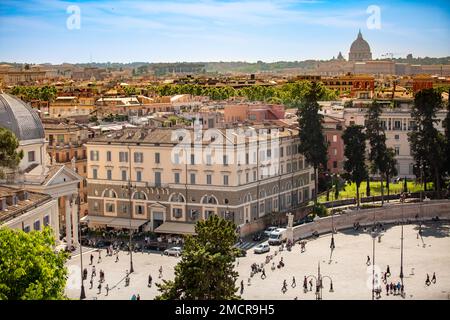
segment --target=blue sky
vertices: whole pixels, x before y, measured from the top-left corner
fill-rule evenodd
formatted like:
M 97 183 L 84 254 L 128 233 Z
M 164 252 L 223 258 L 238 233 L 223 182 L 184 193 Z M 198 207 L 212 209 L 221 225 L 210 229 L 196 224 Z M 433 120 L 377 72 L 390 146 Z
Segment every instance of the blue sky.
M 379 58 L 387 52 L 403 57 L 410 52 L 415 56 L 431 56 L 438 57 L 450 55 L 450 0 L 409 1 L 363 0 L 358 1 L 306 0 L 183 0 L 71 1 L 47 0 L 0 0 L 0 61 L 41 63 L 84 62 L 94 61 L 99 62 L 128 62 L 137 61 L 160 62 L 191 61 L 267 61 L 318 59 L 329 59 L 340 51 L 347 58 L 350 45 L 360 29 L 371 46 L 374 58 Z M 71 5 L 79 6 L 81 12 L 80 29 L 67 29 L 66 22 L 70 15 L 66 9 Z M 370 15 L 366 10 L 371 5 L 379 6 L 381 15 L 381 29 L 369 29 L 366 23 Z

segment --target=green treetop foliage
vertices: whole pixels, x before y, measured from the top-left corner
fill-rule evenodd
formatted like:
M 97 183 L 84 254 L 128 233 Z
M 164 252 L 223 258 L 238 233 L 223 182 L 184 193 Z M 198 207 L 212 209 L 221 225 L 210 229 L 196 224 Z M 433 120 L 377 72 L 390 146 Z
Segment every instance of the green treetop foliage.
M 363 131 L 363 127 L 358 125 L 353 125 L 346 128 L 344 132 L 342 137 L 344 142 L 344 154 L 346 158 L 344 165 L 344 170 L 345 170 L 347 179 L 348 179 L 356 184 L 357 204 L 359 208 L 359 189 L 361 182 L 365 180 L 368 174 L 365 162 L 366 142 L 366 136 Z
M 55 243 L 53 231 L 49 227 L 45 227 L 43 231 L 33 231 L 29 233 L 25 233 L 24 231 L 7 228 L 0 228 L 0 300 L 42 300 L 65 299 L 64 292 L 67 276 L 67 271 L 65 264 L 68 257 L 67 253 L 62 251 L 55 252 Z
M 23 157 L 23 150 L 18 152 L 17 150 L 19 146 L 19 141 L 13 132 L 5 128 L 0 128 L 0 178 L 4 177 L 4 172 L 1 167 L 6 168 L 14 169 L 18 166 L 20 162 Z
M 372 173 L 376 173 L 378 171 L 383 174 L 385 172 L 384 163 L 385 163 L 384 159 L 386 152 L 386 138 L 384 129 L 381 122 L 380 117 L 382 113 L 382 109 L 381 105 L 374 100 L 368 109 L 366 125 L 366 134 L 369 141 L 370 149 L 369 155 L 369 159 L 371 162 Z
M 14 86 L 11 90 L 11 94 L 12 94 L 27 102 L 34 100 L 38 100 L 51 102 L 55 99 L 57 92 L 56 87 L 52 86 L 45 86 L 41 87 L 33 86 Z
M 298 81 L 278 86 L 269 86 L 257 85 L 236 89 L 230 86 L 215 87 L 196 84 L 153 85 L 146 88 L 148 95 L 163 96 L 167 96 L 179 94 L 190 94 L 196 96 L 207 96 L 213 100 L 226 100 L 233 97 L 241 97 L 251 101 L 261 101 L 270 103 L 275 102 L 290 105 L 298 101 L 303 99 L 308 92 L 310 85 L 310 81 Z M 333 100 L 337 98 L 335 91 L 322 87 L 318 100 Z
M 319 114 L 320 106 L 317 102 L 323 94 L 324 88 L 320 83 L 313 82 L 309 82 L 307 87 L 302 92 L 299 88 L 298 94 L 300 98 L 295 103 L 298 107 L 299 138 L 300 142 L 299 147 L 299 152 L 305 156 L 306 161 L 313 165 L 315 173 L 315 181 L 317 181 L 317 171 L 320 166 L 326 169 L 327 159 L 327 150 L 328 146 L 323 133 L 323 115 Z M 317 184 L 316 182 L 315 203 L 317 202 Z
M 445 155 L 445 139 L 443 134 L 439 132 L 435 126 L 439 121 L 436 116 L 436 112 L 443 107 L 441 94 L 436 89 L 424 89 L 415 94 L 414 104 L 410 114 L 417 124 L 409 135 L 409 139 L 411 147 L 411 152 L 417 165 L 425 165 L 429 166 L 433 175 L 435 188 L 439 197 L 442 177 L 445 170 L 444 168 L 446 156 Z
M 237 292 L 236 282 L 238 274 L 234 269 L 233 263 L 237 254 L 237 250 L 234 246 L 237 237 L 235 231 L 236 226 L 233 222 L 220 218 L 216 215 L 212 215 L 206 221 L 198 221 L 195 228 L 197 236 L 188 236 L 185 242 L 181 260 L 175 267 L 175 279 L 170 281 L 164 280 L 162 284 L 157 284 L 158 289 L 162 294 L 155 299 L 162 300 L 222 300 L 239 299 Z
M 398 175 L 397 165 L 397 161 L 395 157 L 395 152 L 393 148 L 387 148 L 386 154 L 385 157 L 385 169 L 386 185 L 388 192 L 388 196 L 389 194 L 389 187 L 390 179 Z

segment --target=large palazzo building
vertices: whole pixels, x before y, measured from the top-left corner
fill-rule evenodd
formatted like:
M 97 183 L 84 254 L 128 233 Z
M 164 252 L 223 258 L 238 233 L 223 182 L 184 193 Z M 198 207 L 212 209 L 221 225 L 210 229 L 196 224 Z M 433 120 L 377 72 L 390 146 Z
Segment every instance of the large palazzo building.
M 213 214 L 232 220 L 238 225 L 248 223 L 272 212 L 287 211 L 309 200 L 314 192 L 314 183 L 311 179 L 313 171 L 298 151 L 298 131 L 287 127 L 276 128 L 262 125 L 251 127 L 236 127 L 234 132 L 230 134 L 224 129 L 208 131 L 202 136 L 192 129 L 185 129 L 183 134 L 193 142 L 185 143 L 178 138 L 175 130 L 167 128 L 149 129 L 125 129 L 120 132 L 96 137 L 87 143 L 88 161 L 88 216 L 83 218 L 91 226 L 141 229 L 164 233 L 185 234 L 194 232 L 194 223 Z M 257 132 L 264 127 L 271 136 L 278 129 L 278 138 L 270 140 L 264 135 L 253 138 L 246 134 L 253 130 Z M 231 147 L 232 153 L 219 152 Z

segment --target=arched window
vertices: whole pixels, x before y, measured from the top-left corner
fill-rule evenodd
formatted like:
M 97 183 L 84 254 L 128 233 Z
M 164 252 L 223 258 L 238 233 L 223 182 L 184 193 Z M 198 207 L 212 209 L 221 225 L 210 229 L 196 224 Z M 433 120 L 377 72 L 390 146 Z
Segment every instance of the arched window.
M 259 196 L 261 198 L 262 198 L 266 197 L 266 193 L 264 189 L 262 189 L 261 191 L 260 189 Z
M 140 200 L 146 200 L 147 198 L 146 194 L 144 192 L 138 191 L 133 194 L 133 199 Z
M 251 202 L 252 200 L 252 198 L 251 193 L 250 193 L 246 194 L 246 195 L 244 199 L 244 203 Z
M 201 203 L 204 204 L 216 204 L 218 203 L 217 198 L 213 195 L 206 195 L 202 197 Z
M 117 195 L 115 191 L 111 189 L 105 189 L 102 196 L 108 198 L 117 198 Z
M 174 193 L 176 194 L 172 194 L 169 199 L 170 202 L 185 202 L 185 198 L 179 193 Z

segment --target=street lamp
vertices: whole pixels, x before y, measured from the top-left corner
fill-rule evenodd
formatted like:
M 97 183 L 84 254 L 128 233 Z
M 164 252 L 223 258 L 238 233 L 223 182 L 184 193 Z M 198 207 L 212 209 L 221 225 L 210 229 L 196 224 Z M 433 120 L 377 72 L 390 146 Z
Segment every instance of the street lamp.
M 75 201 L 76 201 L 77 207 L 78 227 L 80 246 L 79 244 L 80 250 L 80 263 L 81 281 L 81 285 L 80 300 L 82 300 L 86 298 L 84 284 L 83 262 L 82 241 L 81 233 L 80 220 L 80 206 L 81 202 L 80 199 L 80 195 L 78 194 Z
M 322 275 L 320 271 L 320 262 L 318 262 L 318 272 L 317 277 L 314 275 L 309 275 L 305 278 L 307 279 L 310 278 L 310 277 L 315 279 L 316 281 L 316 293 L 315 291 L 316 296 L 316 300 L 322 300 L 323 278 L 324 279 L 326 278 L 330 280 L 330 287 L 329 292 L 332 293 L 334 292 L 333 283 L 332 279 L 330 276 L 326 275 Z
M 126 191 L 128 192 L 129 204 L 130 217 L 129 224 L 129 242 L 130 262 L 130 273 L 134 272 L 133 264 L 132 251 L 132 223 L 131 225 L 132 217 L 132 201 L 131 197 L 132 195 L 132 191 L 136 188 L 131 185 L 131 181 L 129 179 L 128 184 L 129 185 L 123 186 L 121 187 L 122 191 Z
M 400 273 L 400 277 L 402 286 L 403 288 L 403 280 L 404 276 L 403 269 L 403 238 L 404 240 L 403 233 L 403 228 L 404 210 L 404 205 L 406 194 L 402 194 L 401 199 L 402 212 L 401 227 L 401 260 Z

